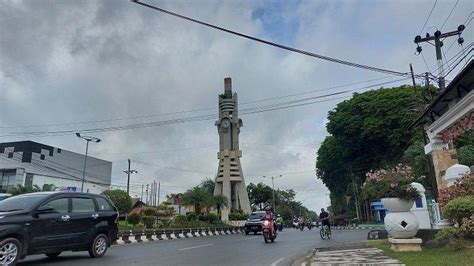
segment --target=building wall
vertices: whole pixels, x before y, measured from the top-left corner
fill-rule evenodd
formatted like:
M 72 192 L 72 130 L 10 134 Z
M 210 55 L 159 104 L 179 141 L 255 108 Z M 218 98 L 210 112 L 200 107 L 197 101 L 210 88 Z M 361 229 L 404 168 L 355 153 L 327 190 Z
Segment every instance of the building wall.
M 45 184 L 53 184 L 59 188 L 75 187 L 77 191 L 80 191 L 82 181 L 84 160 L 85 156 L 80 154 L 38 143 L 29 141 L 22 142 L 0 143 L 0 188 L 4 191 L 16 185 L 37 185 L 41 187 Z M 87 161 L 87 166 L 85 174 L 84 192 L 99 193 L 110 187 L 111 181 L 112 164 L 111 162 L 88 156 Z M 2 177 L 8 175 L 7 179 Z M 11 177 L 13 172 L 15 177 Z

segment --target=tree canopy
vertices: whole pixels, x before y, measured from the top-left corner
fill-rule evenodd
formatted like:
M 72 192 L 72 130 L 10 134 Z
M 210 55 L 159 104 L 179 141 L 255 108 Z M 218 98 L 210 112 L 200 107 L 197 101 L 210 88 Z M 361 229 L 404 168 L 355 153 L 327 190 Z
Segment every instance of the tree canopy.
M 417 96 L 413 87 L 403 86 L 393 88 L 383 88 L 362 93 L 357 93 L 350 99 L 339 103 L 335 109 L 329 112 L 327 130 L 330 135 L 325 138 L 317 153 L 316 167 L 317 177 L 321 179 L 331 192 L 331 205 L 335 214 L 347 212 L 350 199 L 354 197 L 352 183 L 356 183 L 358 188 L 364 181 L 366 171 L 392 165 L 398 163 L 404 155 L 408 158 L 413 158 L 419 155 L 419 149 L 413 148 L 413 150 L 405 153 L 406 149 L 420 139 L 420 135 L 407 129 L 416 118 Z M 418 157 L 416 163 L 424 163 Z

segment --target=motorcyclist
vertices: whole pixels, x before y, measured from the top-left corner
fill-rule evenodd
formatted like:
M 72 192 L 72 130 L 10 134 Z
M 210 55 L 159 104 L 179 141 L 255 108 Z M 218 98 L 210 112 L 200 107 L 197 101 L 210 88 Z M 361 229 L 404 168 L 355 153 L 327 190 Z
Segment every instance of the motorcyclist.
M 268 207 L 264 209 L 266 210 L 265 211 L 264 220 L 267 220 L 273 224 L 273 230 L 272 234 L 274 234 L 276 233 L 276 229 L 275 218 L 274 220 L 275 215 L 272 210 L 272 209 Z
M 283 225 L 283 219 L 280 214 L 278 214 L 276 220 L 277 225 L 282 227 Z
M 331 232 L 330 224 L 329 219 L 329 213 L 324 210 L 326 209 L 322 208 L 319 217 L 321 221 L 321 224 L 322 226 L 327 225 L 330 232 Z

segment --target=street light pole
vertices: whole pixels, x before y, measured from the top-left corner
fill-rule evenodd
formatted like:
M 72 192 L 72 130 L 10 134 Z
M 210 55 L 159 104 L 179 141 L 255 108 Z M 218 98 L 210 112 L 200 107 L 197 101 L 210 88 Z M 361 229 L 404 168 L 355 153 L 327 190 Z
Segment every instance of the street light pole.
M 273 210 L 276 211 L 275 202 L 275 197 L 274 182 L 274 178 L 276 177 L 272 176 L 270 177 L 272 181 L 272 202 Z M 282 177 L 282 175 L 277 176 L 280 177 Z M 267 176 L 263 176 L 264 178 Z
M 87 163 L 88 151 L 89 142 L 92 141 L 98 143 L 102 140 L 100 139 L 95 137 L 85 136 L 81 136 L 81 134 L 80 133 L 76 133 L 76 136 L 85 140 L 86 140 L 86 151 L 85 155 L 83 171 L 83 175 L 81 185 L 81 192 L 83 192 L 85 179 L 85 175 Z

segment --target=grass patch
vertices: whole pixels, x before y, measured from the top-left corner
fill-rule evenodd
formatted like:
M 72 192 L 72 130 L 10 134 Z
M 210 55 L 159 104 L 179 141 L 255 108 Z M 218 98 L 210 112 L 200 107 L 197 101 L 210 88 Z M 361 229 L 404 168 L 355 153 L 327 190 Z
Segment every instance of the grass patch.
M 390 250 L 390 245 L 388 240 L 371 240 L 367 243 L 373 247 L 383 250 L 386 255 L 390 257 L 398 260 L 408 266 L 415 265 L 413 266 L 422 265 L 473 265 L 474 257 L 474 251 L 473 246 L 474 244 L 471 240 L 464 243 L 463 247 L 450 247 L 450 246 L 435 248 L 425 248 L 420 252 L 397 252 Z

